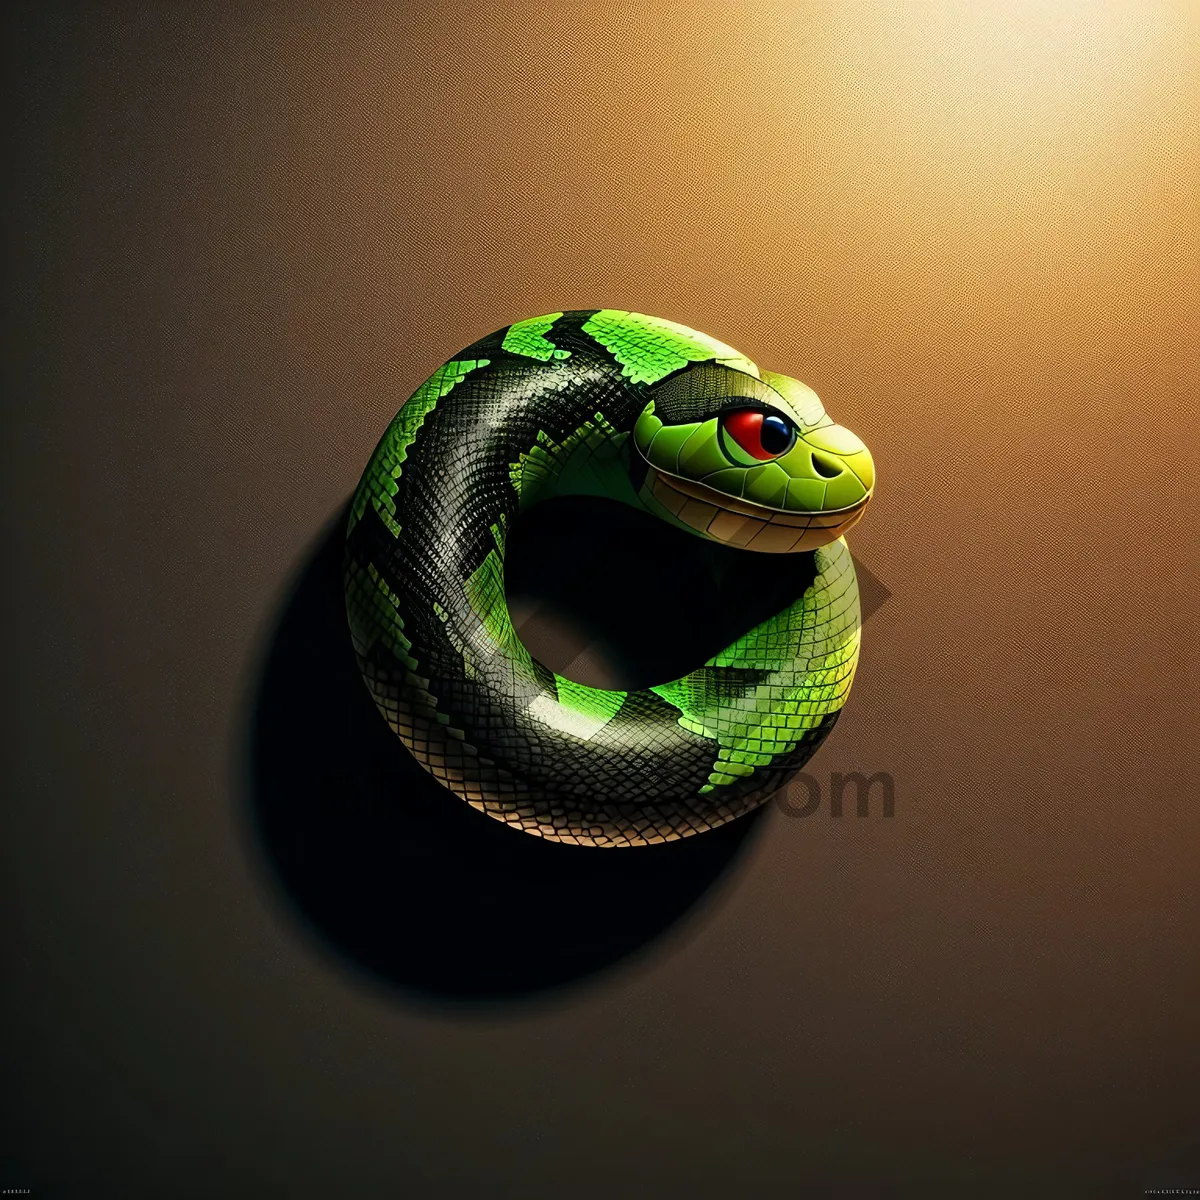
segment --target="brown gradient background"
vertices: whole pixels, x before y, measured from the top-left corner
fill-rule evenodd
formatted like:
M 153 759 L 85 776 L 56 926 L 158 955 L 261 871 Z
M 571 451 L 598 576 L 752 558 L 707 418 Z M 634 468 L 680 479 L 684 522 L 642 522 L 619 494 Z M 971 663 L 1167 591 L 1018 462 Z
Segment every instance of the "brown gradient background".
M 1196 533 L 1200 10 L 1195 4 L 616 4 L 497 0 L 438 6 L 31 5 L 6 17 L 10 162 L 3 457 L 7 714 L 4 724 L 5 1185 L 53 1196 L 511 1197 L 1140 1196 L 1147 1187 L 1200 1186 Z M 809 383 L 874 450 L 881 484 L 852 548 L 895 594 L 869 625 L 850 708 L 810 770 L 888 770 L 897 782 L 896 818 L 788 820 L 775 811 L 729 877 L 678 926 L 627 963 L 535 1003 L 444 1011 L 364 980 L 301 929 L 246 835 L 243 746 L 248 709 L 280 604 L 396 407 L 431 370 L 473 338 L 522 316 L 589 305 L 636 308 L 690 323 Z

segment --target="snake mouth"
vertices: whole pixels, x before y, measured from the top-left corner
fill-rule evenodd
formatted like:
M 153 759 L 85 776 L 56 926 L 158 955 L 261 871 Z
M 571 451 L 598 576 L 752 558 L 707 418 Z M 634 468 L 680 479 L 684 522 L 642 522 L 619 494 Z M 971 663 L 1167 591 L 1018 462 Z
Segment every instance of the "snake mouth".
M 792 553 L 813 550 L 836 540 L 860 520 L 873 493 L 846 508 L 813 512 L 799 512 L 752 504 L 695 481 L 686 479 L 649 466 L 641 491 L 652 498 L 682 523 L 709 538 L 736 547 L 770 553 Z

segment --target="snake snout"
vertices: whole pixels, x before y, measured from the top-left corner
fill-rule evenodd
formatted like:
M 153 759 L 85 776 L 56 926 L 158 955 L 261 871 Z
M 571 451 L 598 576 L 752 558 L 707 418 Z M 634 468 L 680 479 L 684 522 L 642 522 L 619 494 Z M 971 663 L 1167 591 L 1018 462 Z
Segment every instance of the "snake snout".
M 797 459 L 794 470 L 799 474 L 810 473 L 811 486 L 819 498 L 815 500 L 814 509 L 827 512 L 850 509 L 866 501 L 873 492 L 875 481 L 874 465 L 870 452 L 860 438 L 844 426 L 829 425 L 806 431 L 802 439 L 803 456 Z

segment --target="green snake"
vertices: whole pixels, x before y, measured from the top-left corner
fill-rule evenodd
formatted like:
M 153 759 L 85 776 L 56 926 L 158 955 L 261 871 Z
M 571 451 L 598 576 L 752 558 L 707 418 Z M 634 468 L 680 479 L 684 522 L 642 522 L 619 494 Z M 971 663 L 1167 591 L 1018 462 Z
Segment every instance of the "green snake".
M 400 409 L 372 455 L 350 505 L 343 583 L 357 665 L 380 712 L 427 772 L 474 807 L 527 833 L 566 843 L 611 847 L 660 843 L 712 829 L 765 802 L 810 758 L 831 728 L 848 695 L 857 663 L 860 623 L 856 577 L 843 533 L 861 518 L 874 486 L 873 459 L 857 436 L 832 421 L 814 391 L 792 378 L 761 369 L 730 346 L 671 321 L 621 310 L 559 312 L 514 323 L 474 343 L 433 373 Z M 514 521 L 534 504 L 563 495 L 607 496 L 711 540 L 753 552 L 813 554 L 816 577 L 802 596 L 681 678 L 629 692 L 588 686 L 557 675 L 533 658 L 514 631 L 505 596 L 505 546 Z

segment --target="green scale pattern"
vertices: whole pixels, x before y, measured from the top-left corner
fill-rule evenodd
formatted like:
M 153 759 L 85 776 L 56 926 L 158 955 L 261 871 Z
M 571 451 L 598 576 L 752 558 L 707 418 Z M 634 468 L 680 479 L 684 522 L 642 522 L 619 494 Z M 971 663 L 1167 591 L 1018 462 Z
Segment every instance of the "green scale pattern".
M 840 710 L 848 694 L 856 667 L 860 637 L 858 595 L 852 560 L 843 538 L 817 552 L 818 580 L 796 603 L 753 629 L 703 666 L 679 680 L 650 689 L 678 708 L 683 727 L 716 741 L 721 750 L 704 792 L 746 776 L 795 749 L 805 735 L 819 726 L 823 718 Z M 723 667 L 768 672 L 768 677 L 748 690 L 724 686 Z

